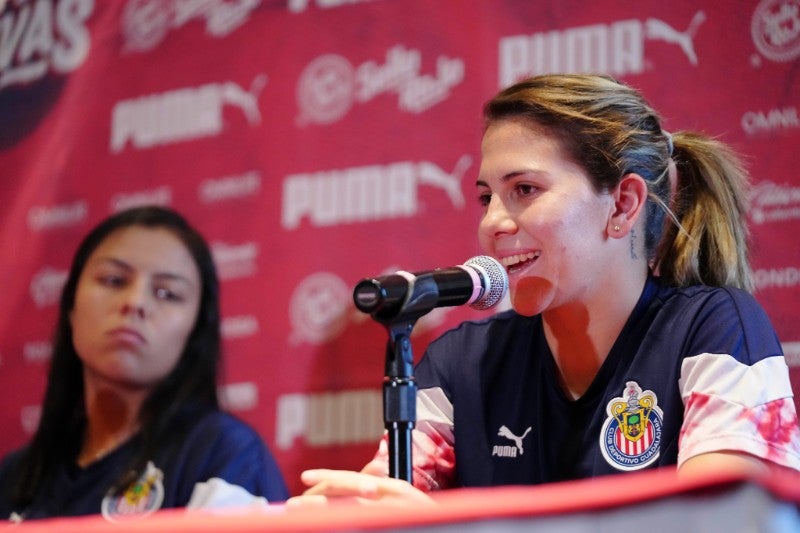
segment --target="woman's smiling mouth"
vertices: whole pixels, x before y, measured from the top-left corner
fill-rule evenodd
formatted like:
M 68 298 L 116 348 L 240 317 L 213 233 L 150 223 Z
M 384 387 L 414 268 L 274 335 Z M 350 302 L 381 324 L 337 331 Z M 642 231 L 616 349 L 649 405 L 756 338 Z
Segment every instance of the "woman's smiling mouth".
M 531 263 L 539 257 L 540 253 L 541 252 L 537 251 L 523 254 L 517 254 L 504 257 L 500 259 L 500 263 L 505 267 L 509 274 L 513 273 L 527 267 Z

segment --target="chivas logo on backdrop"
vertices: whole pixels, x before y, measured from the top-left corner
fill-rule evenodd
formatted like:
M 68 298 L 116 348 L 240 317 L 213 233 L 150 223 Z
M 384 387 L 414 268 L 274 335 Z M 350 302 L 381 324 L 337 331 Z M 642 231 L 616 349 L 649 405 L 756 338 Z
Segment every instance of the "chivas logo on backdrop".
M 57 102 L 68 74 L 76 70 L 85 62 L 90 50 L 91 39 L 86 24 L 94 9 L 94 0 L 8 0 L 0 20 L 0 113 L 5 123 L 13 123 L 15 128 L 0 128 L 0 150 L 15 144 L 28 135 Z

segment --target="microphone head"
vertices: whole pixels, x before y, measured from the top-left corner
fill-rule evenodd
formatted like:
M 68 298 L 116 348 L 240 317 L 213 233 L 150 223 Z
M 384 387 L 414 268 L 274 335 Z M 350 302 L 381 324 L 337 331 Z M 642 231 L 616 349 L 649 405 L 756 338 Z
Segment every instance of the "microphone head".
M 469 267 L 478 272 L 483 282 L 484 288 L 484 292 L 477 300 L 470 304 L 471 307 L 481 310 L 491 308 L 502 300 L 508 288 L 508 278 L 506 270 L 497 260 L 489 256 L 482 255 L 473 257 L 466 261 L 463 266 Z

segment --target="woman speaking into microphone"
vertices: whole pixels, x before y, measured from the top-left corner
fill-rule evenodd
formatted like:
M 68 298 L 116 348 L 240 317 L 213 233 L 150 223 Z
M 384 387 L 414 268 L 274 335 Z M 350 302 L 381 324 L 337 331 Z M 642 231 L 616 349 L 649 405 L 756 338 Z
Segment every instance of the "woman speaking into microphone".
M 333 497 L 356 497 L 365 502 L 430 502 L 425 493 L 446 488 L 547 483 L 675 466 L 680 474 L 719 469 L 767 470 L 773 468 L 800 469 L 800 438 L 788 370 L 775 330 L 754 296 L 747 249 L 746 204 L 748 177 L 733 150 L 701 133 L 666 131 L 658 114 L 637 91 L 604 75 L 543 75 L 508 86 L 487 103 L 476 197 L 484 208 L 477 235 L 486 254 L 497 259 L 507 271 L 512 309 L 482 320 L 463 323 L 431 343 L 413 372 L 419 388 L 413 443 L 413 483 L 388 477 L 386 439 L 362 472 L 308 470 L 301 475 L 309 489 L 290 504 L 318 503 Z

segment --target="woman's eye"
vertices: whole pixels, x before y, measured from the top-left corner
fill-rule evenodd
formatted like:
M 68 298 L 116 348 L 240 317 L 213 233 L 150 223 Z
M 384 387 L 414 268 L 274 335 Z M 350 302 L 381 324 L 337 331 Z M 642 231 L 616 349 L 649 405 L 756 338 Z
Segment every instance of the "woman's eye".
M 533 185 L 525 183 L 520 183 L 515 186 L 515 189 L 520 195 L 525 196 L 532 194 L 537 189 Z
M 181 296 L 177 293 L 169 289 L 161 287 L 163 288 L 156 288 L 155 293 L 156 298 L 164 300 L 175 301 L 181 301 Z
M 489 205 L 491 198 L 491 193 L 485 192 L 487 193 L 483 193 L 479 194 L 478 199 L 480 205 L 485 207 Z
M 106 286 L 113 287 L 119 287 L 123 285 L 125 281 L 122 276 L 114 275 L 104 275 L 99 277 L 100 283 Z

